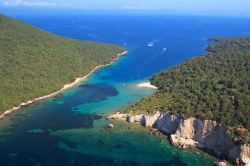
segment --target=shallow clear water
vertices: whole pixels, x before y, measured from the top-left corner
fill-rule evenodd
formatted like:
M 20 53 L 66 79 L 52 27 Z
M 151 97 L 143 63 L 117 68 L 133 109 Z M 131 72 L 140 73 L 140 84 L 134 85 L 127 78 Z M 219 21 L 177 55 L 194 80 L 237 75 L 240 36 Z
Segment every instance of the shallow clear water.
M 124 46 L 130 53 L 121 58 L 112 65 L 95 72 L 89 79 L 55 97 L 22 109 L 1 121 L 0 126 L 0 160 L 2 165 L 179 165 L 212 165 L 217 159 L 202 152 L 182 151 L 172 146 L 166 141 L 148 134 L 148 130 L 138 125 L 114 121 L 115 128 L 111 131 L 105 130 L 105 125 L 109 122 L 103 118 L 106 114 L 123 108 L 145 96 L 152 94 L 154 90 L 145 88 L 138 88 L 137 84 L 148 79 L 155 73 L 165 68 L 173 66 L 196 55 L 203 53 L 209 41 L 206 37 L 213 36 L 231 36 L 250 35 L 250 19 L 243 18 L 177 16 L 151 15 L 137 15 L 133 16 L 124 14 L 115 16 L 107 14 L 85 14 L 77 15 L 73 14 L 61 15 L 26 15 L 13 15 L 13 16 L 48 31 L 65 36 L 79 39 L 106 42 Z

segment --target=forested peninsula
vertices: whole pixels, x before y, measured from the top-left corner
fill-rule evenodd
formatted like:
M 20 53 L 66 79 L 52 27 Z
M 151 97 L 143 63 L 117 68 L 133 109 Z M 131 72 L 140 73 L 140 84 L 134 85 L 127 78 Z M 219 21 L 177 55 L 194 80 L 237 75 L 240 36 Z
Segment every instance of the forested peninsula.
M 124 48 L 109 44 L 104 44 L 95 42 L 81 41 L 63 37 L 49 33 L 17 20 L 0 14 L 0 113 L 2 113 L 6 110 L 19 105 L 19 104 L 35 98 L 49 94 L 59 90 L 66 84 L 73 82 L 77 78 L 86 75 L 97 66 L 109 63 L 117 57 L 117 55 L 125 51 Z
M 175 115 L 179 115 L 183 118 L 195 117 L 197 118 L 213 120 L 219 122 L 228 127 L 228 132 L 231 137 L 243 139 L 249 142 L 250 138 L 249 132 L 250 128 L 250 37 L 239 37 L 235 38 L 210 38 L 217 42 L 211 45 L 207 48 L 208 54 L 198 56 L 184 62 L 174 67 L 165 70 L 156 75 L 151 79 L 151 83 L 157 87 L 158 87 L 158 91 L 153 95 L 145 98 L 126 109 L 125 112 L 137 114 L 140 113 L 154 113 L 158 111 L 169 111 Z
M 216 43 L 211 44 L 207 49 L 207 53 L 188 60 L 174 67 L 164 70 L 156 75 L 151 79 L 151 83 L 159 88 L 152 96 L 146 97 L 135 103 L 124 110 L 108 117 L 108 119 L 121 119 L 130 122 L 136 122 L 168 135 L 171 143 L 180 148 L 196 147 L 214 154 L 222 159 L 226 159 L 237 165 L 250 165 L 250 74 L 250 37 L 238 37 L 234 38 L 212 38 Z

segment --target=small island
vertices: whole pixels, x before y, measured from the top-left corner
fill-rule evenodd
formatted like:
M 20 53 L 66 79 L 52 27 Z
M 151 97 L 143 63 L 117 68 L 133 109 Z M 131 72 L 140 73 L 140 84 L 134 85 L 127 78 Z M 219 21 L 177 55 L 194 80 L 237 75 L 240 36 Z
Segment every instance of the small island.
M 250 164 L 250 102 L 250 37 L 237 37 L 233 38 L 210 38 L 217 42 L 210 45 L 207 49 L 207 54 L 198 56 L 184 62 L 174 67 L 165 70 L 156 75 L 149 81 L 159 89 L 152 96 L 146 97 L 130 106 L 121 112 L 110 116 L 111 119 L 123 119 L 132 122 L 138 122 L 143 125 L 155 128 L 170 136 L 170 142 L 180 148 L 196 147 L 214 154 L 219 157 L 230 161 L 237 164 Z
M 1 82 L 0 91 L 0 111 L 1 117 L 21 107 L 32 103 L 35 101 L 55 95 L 85 78 L 102 66 L 109 64 L 119 56 L 125 54 L 126 52 L 124 48 L 110 44 L 106 44 L 95 42 L 81 41 L 63 37 L 49 33 L 22 22 L 0 14 L 0 78 Z

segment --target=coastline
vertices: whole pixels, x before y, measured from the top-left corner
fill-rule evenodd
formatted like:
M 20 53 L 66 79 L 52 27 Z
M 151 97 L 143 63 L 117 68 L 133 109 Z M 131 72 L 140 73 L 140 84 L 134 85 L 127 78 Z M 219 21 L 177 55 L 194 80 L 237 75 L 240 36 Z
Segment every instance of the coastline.
M 171 112 L 159 112 L 159 111 L 154 114 L 129 114 L 117 112 L 107 117 L 108 120 L 114 119 L 117 120 L 122 120 L 126 121 L 130 123 L 138 123 L 145 127 L 149 127 L 154 132 L 158 131 L 165 135 L 168 135 L 170 143 L 178 148 L 184 149 L 191 148 L 191 149 L 196 148 L 213 155 L 214 156 L 223 161 L 225 161 L 225 159 L 230 162 L 237 165 L 243 165 L 250 166 L 250 144 L 246 143 L 240 144 L 235 142 L 229 138 L 226 132 L 226 128 L 221 124 L 211 120 L 202 120 L 198 118 L 194 118 L 182 119 L 180 116 L 171 114 Z
M 110 63 L 102 65 L 99 65 L 97 66 L 93 69 L 86 75 L 85 76 L 76 78 L 72 83 L 65 84 L 61 89 L 57 91 L 44 96 L 39 97 L 20 104 L 17 106 L 5 111 L 4 112 L 0 114 L 0 120 L 2 119 L 11 113 L 18 110 L 23 107 L 30 105 L 34 103 L 48 98 L 53 97 L 76 85 L 81 82 L 85 80 L 92 74 L 96 71 L 100 69 L 101 68 L 111 65 L 120 57 L 128 53 L 128 51 L 124 51 L 124 52 L 117 54 L 117 55 Z

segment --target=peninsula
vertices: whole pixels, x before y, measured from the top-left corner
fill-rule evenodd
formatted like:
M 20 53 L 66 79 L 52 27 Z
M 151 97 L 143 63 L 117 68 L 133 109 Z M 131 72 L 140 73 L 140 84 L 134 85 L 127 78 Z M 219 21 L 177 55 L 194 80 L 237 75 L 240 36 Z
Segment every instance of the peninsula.
M 76 84 L 84 79 L 96 70 L 103 66 L 111 64 L 117 57 L 126 53 L 124 48 L 110 44 L 105 44 L 94 42 L 82 41 L 63 37 L 49 33 L 22 22 L 0 14 L 0 79 L 1 83 L 0 90 L 0 110 L 1 118 L 13 111 L 18 109 L 23 106 L 27 105 L 39 100 L 53 96 Z
M 159 89 L 152 96 L 146 97 L 119 113 L 109 116 L 112 119 L 123 119 L 132 122 L 138 122 L 145 126 L 153 127 L 168 135 L 172 144 L 181 148 L 196 147 L 202 149 L 239 165 L 243 164 L 247 165 L 250 164 L 250 87 L 250 37 L 238 37 L 234 38 L 213 38 L 216 42 L 207 48 L 207 54 L 195 57 L 174 67 L 165 70 L 156 75 L 149 81 Z

